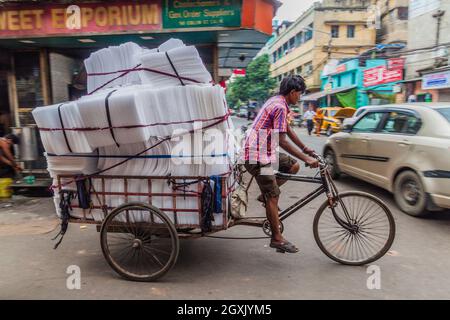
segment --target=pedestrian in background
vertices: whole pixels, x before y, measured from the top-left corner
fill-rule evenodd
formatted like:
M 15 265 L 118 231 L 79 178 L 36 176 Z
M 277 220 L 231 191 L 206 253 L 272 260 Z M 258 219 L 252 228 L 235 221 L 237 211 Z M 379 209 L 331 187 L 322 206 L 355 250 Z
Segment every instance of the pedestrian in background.
M 314 121 L 313 120 L 316 114 L 316 113 L 314 110 L 314 106 L 311 104 L 310 104 L 308 109 L 305 113 L 304 115 L 304 119 L 306 120 L 307 129 L 309 136 L 312 133 L 314 125 Z
M 9 134 L 4 137 L 0 138 L 0 178 L 12 178 L 19 172 L 23 169 L 18 165 L 16 163 L 14 159 L 13 150 L 13 145 L 21 143 L 19 139 L 15 134 Z

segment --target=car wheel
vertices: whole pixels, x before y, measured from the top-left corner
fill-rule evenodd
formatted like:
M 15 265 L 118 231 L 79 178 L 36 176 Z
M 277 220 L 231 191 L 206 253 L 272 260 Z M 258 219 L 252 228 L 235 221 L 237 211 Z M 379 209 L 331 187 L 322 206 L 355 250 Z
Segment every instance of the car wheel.
M 428 197 L 425 191 L 422 183 L 419 176 L 415 172 L 411 171 L 405 171 L 400 174 L 396 177 L 394 184 L 394 197 L 398 206 L 401 210 L 409 215 L 416 217 L 424 217 L 430 213 L 426 209 Z
M 324 153 L 324 156 L 328 164 L 329 169 L 332 179 L 336 180 L 340 178 L 341 173 L 338 166 L 336 158 L 336 156 L 333 150 L 328 148 Z
M 326 132 L 326 134 L 328 137 L 332 135 L 333 133 L 332 127 L 330 126 L 328 126 Z

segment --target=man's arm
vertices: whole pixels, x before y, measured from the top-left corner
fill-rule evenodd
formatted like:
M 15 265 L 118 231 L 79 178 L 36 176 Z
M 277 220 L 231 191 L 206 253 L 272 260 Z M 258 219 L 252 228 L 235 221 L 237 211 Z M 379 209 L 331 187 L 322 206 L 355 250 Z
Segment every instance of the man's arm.
M 3 155 L 1 156 L 0 157 L 0 161 L 12 167 L 17 171 L 21 171 L 22 169 L 21 167 L 17 165 L 12 154 L 10 150 L 9 145 L 6 145 L 2 142 L 0 145 L 1 150 L 3 151 Z
M 5 157 L 13 163 L 15 164 L 14 157 L 11 152 L 9 148 L 7 147 L 3 147 L 2 149 L 5 156 Z
M 15 164 L 11 161 L 5 157 L 4 156 L 0 156 L 0 162 L 1 162 L 8 165 L 12 167 L 15 167 Z
M 287 134 L 294 144 L 300 148 L 305 153 L 311 155 L 314 151 L 314 150 L 307 147 L 305 145 L 298 137 L 296 133 L 294 131 L 289 125 L 287 129 Z
M 318 166 L 318 162 L 316 159 L 312 158 L 301 152 L 294 146 L 288 141 L 286 133 L 280 133 L 279 137 L 280 143 L 279 141 L 279 146 L 281 147 L 290 154 L 300 159 L 306 163 L 313 168 L 317 167 Z

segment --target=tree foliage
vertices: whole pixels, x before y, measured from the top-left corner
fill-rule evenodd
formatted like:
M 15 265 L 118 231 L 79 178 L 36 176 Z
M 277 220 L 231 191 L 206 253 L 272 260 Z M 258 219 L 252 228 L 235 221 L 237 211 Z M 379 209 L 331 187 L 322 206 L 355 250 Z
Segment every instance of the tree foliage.
M 228 87 L 227 94 L 227 101 L 230 106 L 238 106 L 242 103 L 247 104 L 250 100 L 262 103 L 269 98 L 276 86 L 276 80 L 270 76 L 270 66 L 269 55 L 265 54 L 255 59 L 248 65 L 245 77 L 238 78 Z

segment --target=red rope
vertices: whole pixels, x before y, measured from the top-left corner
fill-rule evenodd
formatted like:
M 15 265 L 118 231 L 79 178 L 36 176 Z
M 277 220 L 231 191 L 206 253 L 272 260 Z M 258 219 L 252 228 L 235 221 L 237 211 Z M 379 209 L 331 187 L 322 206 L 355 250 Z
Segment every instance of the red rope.
M 138 64 L 138 65 L 131 69 L 127 69 L 109 72 L 95 73 L 88 73 L 87 76 L 96 76 L 109 75 L 113 74 L 122 73 L 121 74 L 114 78 L 108 81 L 88 94 L 90 95 L 103 88 L 112 82 L 126 75 L 131 72 L 138 71 L 146 71 L 155 73 L 171 77 L 188 81 L 196 83 L 201 83 L 203 82 L 190 78 L 176 75 L 158 70 L 153 69 L 149 68 L 141 67 L 140 68 L 141 64 Z
M 223 119 L 224 116 L 220 116 L 215 118 L 207 119 L 200 119 L 181 121 L 155 123 L 151 124 L 141 125 L 114 126 L 110 127 L 100 127 L 70 128 L 55 128 L 37 127 L 41 131 L 98 131 L 114 129 L 127 129 L 142 128 L 163 125 L 168 125 L 179 124 L 199 122 L 205 122 Z

